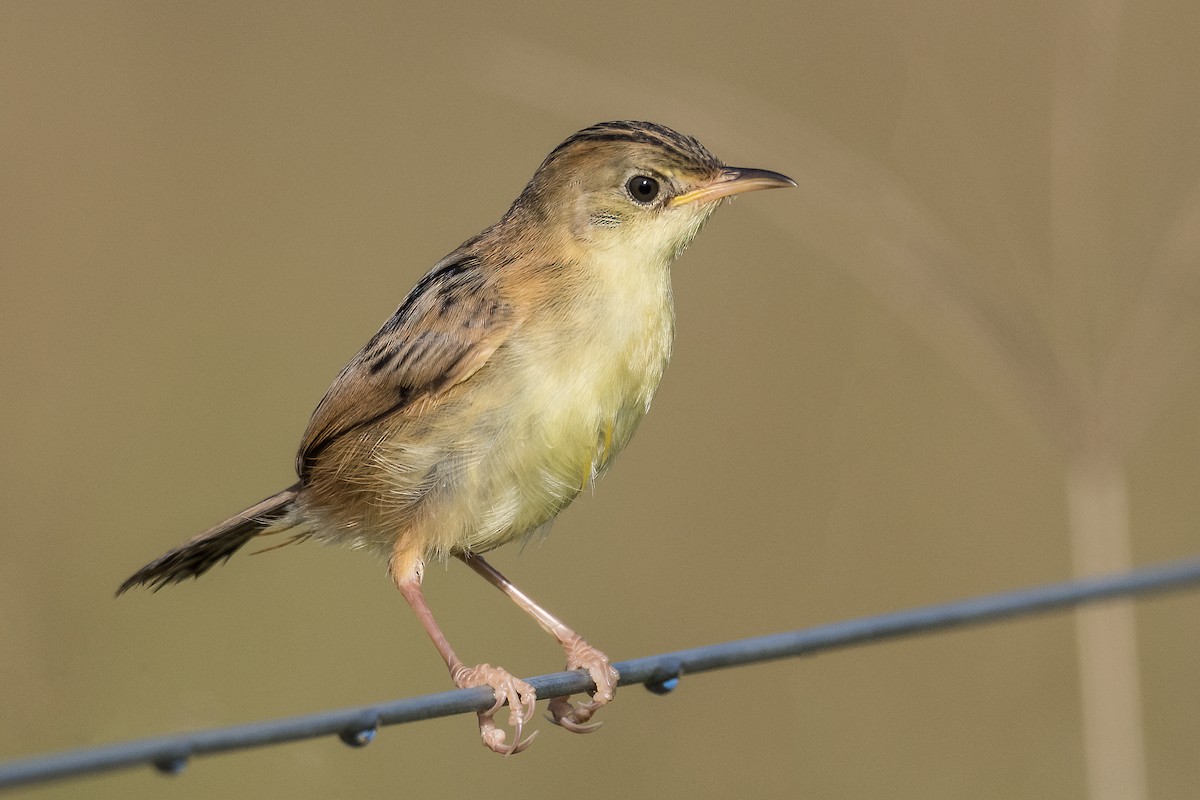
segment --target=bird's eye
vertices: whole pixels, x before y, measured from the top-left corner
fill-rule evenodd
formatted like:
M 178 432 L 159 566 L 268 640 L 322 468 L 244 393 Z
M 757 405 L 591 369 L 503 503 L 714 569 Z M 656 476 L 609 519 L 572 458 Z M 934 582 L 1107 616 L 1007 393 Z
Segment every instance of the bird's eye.
M 641 204 L 649 204 L 658 196 L 660 189 L 659 182 L 653 178 L 642 175 L 638 175 L 629 179 L 626 185 L 628 192 L 635 201 Z

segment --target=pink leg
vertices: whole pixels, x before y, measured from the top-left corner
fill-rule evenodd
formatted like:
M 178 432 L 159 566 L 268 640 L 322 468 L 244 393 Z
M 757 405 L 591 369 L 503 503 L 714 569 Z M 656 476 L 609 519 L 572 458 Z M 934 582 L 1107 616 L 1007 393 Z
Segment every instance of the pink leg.
M 553 722 L 576 733 L 588 733 L 599 727 L 600 723 L 587 724 L 594 712 L 613 699 L 619 676 L 606 655 L 590 645 L 561 621 L 526 595 L 479 555 L 459 556 L 465 563 L 506 595 L 537 621 L 541 627 L 556 638 L 567 655 L 567 670 L 586 669 L 597 687 L 592 701 L 574 707 L 567 698 L 561 697 L 552 699 L 549 706 Z
M 432 615 L 421 590 L 423 564 L 417 560 L 402 576 L 393 571 L 393 578 L 400 592 L 410 605 L 445 662 L 455 685 L 461 689 L 487 685 L 495 691 L 496 703 L 489 710 L 477 713 L 483 744 L 493 751 L 506 755 L 520 752 L 529 746 L 536 733 L 521 741 L 522 726 L 531 719 L 535 710 L 536 692 L 530 684 L 518 679 L 505 670 L 485 664 L 467 668 L 458 657 Z M 505 746 L 506 733 L 495 725 L 494 716 L 506 702 L 510 708 L 510 723 L 514 730 L 516 743 Z

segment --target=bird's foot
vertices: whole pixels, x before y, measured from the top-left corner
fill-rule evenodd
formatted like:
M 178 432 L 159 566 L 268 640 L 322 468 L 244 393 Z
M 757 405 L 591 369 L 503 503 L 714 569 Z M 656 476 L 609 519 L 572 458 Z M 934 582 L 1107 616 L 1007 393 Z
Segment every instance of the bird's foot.
M 549 705 L 550 721 L 574 733 L 589 733 L 599 728 L 602 723 L 588 723 L 595 712 L 613 699 L 620 675 L 611 665 L 608 657 L 576 635 L 564 645 L 567 656 L 566 670 L 586 669 L 596 686 L 590 702 L 573 705 L 567 697 L 553 698 Z
M 518 753 L 526 749 L 536 735 L 536 731 L 525 739 L 520 739 L 524 724 L 532 719 L 537 698 L 534 687 L 503 669 L 486 664 L 472 667 L 460 666 L 452 673 L 452 680 L 458 688 L 491 687 L 497 701 L 490 709 L 478 713 L 479 727 L 483 744 L 495 752 L 505 755 Z M 507 703 L 509 707 L 509 724 L 513 728 L 515 743 L 506 745 L 506 732 L 495 724 L 494 716 Z

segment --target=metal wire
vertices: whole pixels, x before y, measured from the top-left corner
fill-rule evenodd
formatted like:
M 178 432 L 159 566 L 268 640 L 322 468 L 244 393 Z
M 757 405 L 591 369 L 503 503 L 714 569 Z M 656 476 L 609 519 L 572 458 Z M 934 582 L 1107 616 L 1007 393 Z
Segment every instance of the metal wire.
M 644 684 L 652 691 L 664 694 L 674 689 L 682 675 L 814 653 L 834 648 L 1020 616 L 1118 597 L 1176 590 L 1200 582 L 1199 557 L 1136 570 L 1123 574 L 1064 582 L 823 625 L 817 627 L 684 650 L 617 663 L 621 685 Z M 332 735 L 352 746 L 364 746 L 374 738 L 377 727 L 487 709 L 495 703 L 491 689 L 481 687 L 223 728 L 161 736 L 22 759 L 0 763 L 0 789 L 147 764 L 169 774 L 181 771 L 191 757 Z M 528 679 L 541 699 L 587 691 L 592 685 L 586 674 L 578 671 L 554 673 Z

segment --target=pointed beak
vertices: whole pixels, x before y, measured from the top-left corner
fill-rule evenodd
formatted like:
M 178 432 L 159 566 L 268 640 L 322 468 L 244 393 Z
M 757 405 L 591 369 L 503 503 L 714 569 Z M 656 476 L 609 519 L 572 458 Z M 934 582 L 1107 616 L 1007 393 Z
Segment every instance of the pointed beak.
M 734 167 L 725 167 L 715 179 L 697 188 L 673 198 L 668 204 L 673 207 L 699 202 L 704 203 L 746 192 L 765 189 L 795 187 L 796 182 L 782 174 L 766 170 Z

